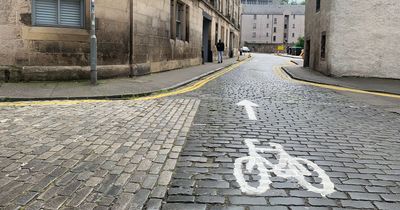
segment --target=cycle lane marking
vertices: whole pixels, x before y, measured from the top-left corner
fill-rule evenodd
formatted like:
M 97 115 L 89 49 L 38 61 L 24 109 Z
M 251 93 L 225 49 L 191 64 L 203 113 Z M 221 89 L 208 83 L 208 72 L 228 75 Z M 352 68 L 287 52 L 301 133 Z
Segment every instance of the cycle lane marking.
M 236 159 L 234 165 L 234 174 L 242 192 L 251 195 L 259 195 L 269 191 L 271 182 L 270 177 L 272 172 L 277 176 L 287 179 L 293 178 L 297 180 L 298 184 L 309 191 L 320 194 L 324 197 L 335 192 L 334 188 L 334 184 L 324 170 L 314 163 L 313 162 L 303 158 L 298 158 L 290 156 L 284 149 L 282 145 L 274 143 L 270 143 L 271 148 L 257 148 L 255 143 L 260 143 L 259 140 L 253 139 L 246 139 L 245 142 L 249 149 L 249 156 Z M 244 172 L 242 165 L 246 163 L 245 171 L 249 173 L 253 172 L 256 165 L 260 175 L 259 185 L 256 187 L 250 186 L 246 181 Z M 305 176 L 311 176 L 312 174 L 301 162 L 311 167 L 313 171 L 317 173 L 321 180 L 320 184 L 324 187 L 320 188 L 314 186 L 306 180 Z M 276 153 L 278 158 L 278 164 L 273 164 L 268 160 L 262 157 L 260 154 L 266 154 L 267 152 Z M 269 169 L 265 166 L 268 166 L 272 169 Z
M 259 105 L 252 102 L 248 100 L 244 100 L 242 101 L 238 103 L 237 102 L 237 106 L 241 106 L 245 107 L 245 109 L 247 113 L 248 117 L 250 120 L 254 121 L 258 120 L 255 112 L 254 107 L 259 107 Z

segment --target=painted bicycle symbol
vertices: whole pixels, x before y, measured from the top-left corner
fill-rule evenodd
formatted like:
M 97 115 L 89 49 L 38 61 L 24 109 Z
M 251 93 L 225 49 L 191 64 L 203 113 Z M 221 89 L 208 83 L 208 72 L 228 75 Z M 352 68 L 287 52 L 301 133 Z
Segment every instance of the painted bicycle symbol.
M 236 159 L 234 166 L 234 175 L 241 188 L 242 192 L 251 195 L 256 195 L 264 193 L 270 189 L 271 180 L 270 179 L 270 173 L 273 173 L 277 176 L 287 179 L 293 179 L 297 180 L 298 184 L 309 191 L 321 194 L 324 197 L 334 192 L 334 185 L 324 170 L 314 163 L 306 159 L 302 158 L 292 157 L 285 151 L 281 145 L 274 143 L 269 143 L 270 147 L 268 148 L 257 148 L 255 144 L 259 143 L 259 141 L 254 139 L 246 139 L 245 142 L 249 150 L 249 156 Z M 257 169 L 260 177 L 258 186 L 256 187 L 251 186 L 246 180 L 243 168 L 244 164 L 246 173 L 253 173 Z M 315 186 L 311 183 L 307 181 L 305 176 L 311 176 L 315 172 L 320 180 L 320 185 L 321 187 Z M 278 163 L 274 164 L 260 155 L 260 154 L 270 153 L 277 154 Z M 312 171 L 311 171 L 306 168 L 312 168 Z

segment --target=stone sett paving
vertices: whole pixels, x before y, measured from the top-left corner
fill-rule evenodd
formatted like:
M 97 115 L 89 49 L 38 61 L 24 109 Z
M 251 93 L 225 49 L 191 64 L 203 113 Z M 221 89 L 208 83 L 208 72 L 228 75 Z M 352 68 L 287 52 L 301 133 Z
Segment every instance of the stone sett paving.
M 256 55 L 252 61 L 208 84 L 200 89 L 183 97 L 201 99 L 200 106 L 177 164 L 163 210 L 250 210 L 351 209 L 400 209 L 400 115 L 389 111 L 384 107 L 363 103 L 345 95 L 319 88 L 291 83 L 279 79 L 272 73 L 272 66 L 284 63 L 288 60 L 268 55 Z M 233 174 L 234 162 L 237 158 L 247 156 L 249 151 L 244 143 L 245 138 L 259 139 L 263 147 L 269 142 L 280 143 L 291 156 L 305 158 L 312 161 L 324 169 L 334 184 L 336 192 L 325 197 L 304 189 L 294 180 L 281 178 L 271 173 L 271 189 L 261 195 L 247 195 L 242 192 Z M 235 105 L 243 99 L 251 100 L 261 106 L 257 110 L 258 121 L 249 121 L 243 108 Z M 246 175 L 247 181 L 256 186 L 260 178 L 256 173 Z M 318 185 L 319 180 L 312 176 L 306 178 L 311 183 Z M 264 158 L 271 159 L 275 157 L 270 154 L 264 154 Z
M 141 209 L 144 205 L 149 209 L 159 209 L 163 200 L 180 152 L 199 104 L 199 100 L 189 99 L 179 99 L 137 102 L 127 101 L 118 101 L 106 103 L 85 103 L 77 105 L 40 106 L 28 107 L 0 107 L 0 209 Z

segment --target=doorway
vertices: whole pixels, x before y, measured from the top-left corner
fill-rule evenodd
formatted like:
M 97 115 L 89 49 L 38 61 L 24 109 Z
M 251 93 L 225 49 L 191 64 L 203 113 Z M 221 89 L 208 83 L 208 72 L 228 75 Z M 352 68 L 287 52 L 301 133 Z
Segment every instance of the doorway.
M 233 50 L 235 46 L 234 45 L 235 41 L 235 37 L 233 32 L 230 32 L 229 45 L 229 56 L 231 59 L 234 55 L 234 54 Z
M 311 42 L 312 41 L 308 40 L 307 39 L 305 48 L 304 63 L 304 67 L 310 67 L 310 55 L 311 49 L 310 51 L 311 46 Z
M 203 33 L 202 54 L 203 63 L 208 62 L 212 62 L 213 60 L 211 44 L 211 19 L 205 15 L 203 18 Z

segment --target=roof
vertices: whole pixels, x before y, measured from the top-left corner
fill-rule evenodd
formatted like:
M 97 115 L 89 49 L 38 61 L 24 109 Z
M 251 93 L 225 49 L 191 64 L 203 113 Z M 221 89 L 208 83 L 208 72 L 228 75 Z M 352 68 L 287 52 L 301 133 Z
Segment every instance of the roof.
M 246 4 L 242 4 L 243 11 L 243 15 L 278 15 L 287 14 L 304 15 L 305 13 L 305 5 L 262 5 Z

